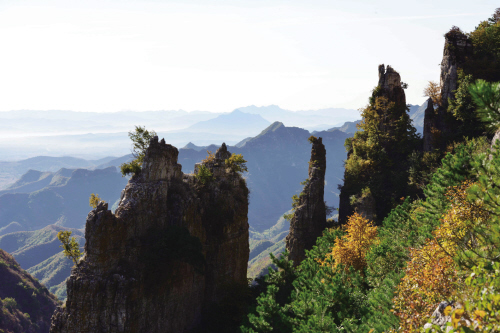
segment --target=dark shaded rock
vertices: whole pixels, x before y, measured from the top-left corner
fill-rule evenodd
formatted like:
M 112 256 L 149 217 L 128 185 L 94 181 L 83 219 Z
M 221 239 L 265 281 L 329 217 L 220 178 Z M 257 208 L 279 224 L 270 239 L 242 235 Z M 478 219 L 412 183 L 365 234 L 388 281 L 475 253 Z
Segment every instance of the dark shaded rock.
M 454 134 L 453 132 L 456 122 L 447 111 L 448 105 L 448 100 L 454 98 L 454 92 L 458 86 L 458 71 L 472 53 L 472 41 L 462 32 L 458 28 L 450 30 L 445 36 L 445 41 L 440 77 L 441 99 L 439 104 L 434 112 L 430 112 L 430 107 L 428 106 L 429 112 L 426 111 L 424 122 L 424 127 L 426 126 L 427 130 L 424 128 L 424 133 L 423 137 L 424 143 L 424 151 L 431 151 L 435 149 L 445 149 L 447 143 Z
M 445 43 L 441 65 L 440 83 L 441 89 L 441 106 L 446 109 L 448 105 L 448 99 L 454 99 L 454 92 L 457 88 L 458 80 L 458 68 L 466 61 L 467 57 L 472 54 L 472 41 L 467 36 L 467 35 L 457 29 L 453 29 L 445 35 Z
M 385 68 L 384 63 L 379 66 L 379 80 L 378 85 L 382 90 L 382 95 L 386 97 L 390 101 L 395 103 L 396 107 L 405 106 L 406 108 L 406 102 L 404 90 L 402 87 L 400 74 L 397 72 L 389 65 Z
M 423 151 L 425 152 L 432 151 L 434 146 L 435 148 L 437 144 L 436 139 L 437 132 L 436 134 L 436 119 L 437 115 L 431 98 L 427 100 L 428 105 L 425 111 L 424 123 L 423 144 Z
M 311 249 L 316 242 L 317 238 L 322 235 L 323 230 L 326 228 L 326 209 L 324 199 L 324 188 L 326 164 L 326 151 L 321 138 L 313 139 L 311 154 L 311 158 L 309 164 L 308 180 L 302 192 L 299 197 L 299 202 L 290 223 L 290 231 L 286 239 L 286 247 L 290 254 L 290 258 L 297 266 L 305 257 L 305 250 Z
M 380 219 L 387 215 L 388 211 L 387 202 L 389 197 L 397 193 L 400 184 L 395 184 L 394 178 L 393 174 L 386 172 L 388 168 L 379 170 L 372 175 L 367 176 L 366 183 L 362 184 L 361 179 L 350 177 L 344 170 L 344 184 L 340 186 L 339 205 L 339 217 L 338 221 L 342 224 L 347 222 L 348 217 L 356 211 L 367 218 Z M 378 129 L 388 138 L 401 138 L 400 128 L 396 125 L 406 114 L 408 110 L 406 103 L 405 93 L 403 88 L 400 74 L 391 67 L 381 64 L 378 68 L 379 79 L 377 88 L 374 91 L 373 97 L 380 97 L 385 98 L 387 102 L 395 104 L 393 106 L 385 108 L 377 108 L 379 119 Z M 394 140 L 387 140 L 381 139 L 380 144 L 387 156 L 400 164 L 393 169 L 401 168 L 402 162 L 407 156 L 400 152 L 400 148 L 401 142 Z M 382 186 L 376 185 L 386 193 L 362 193 L 363 189 L 372 187 L 371 183 L 385 184 Z M 352 142 L 351 148 L 348 152 L 347 160 L 355 153 L 353 149 L 356 144 L 356 135 Z M 369 179 L 373 177 L 379 177 L 377 180 Z
M 247 261 L 249 256 L 248 235 L 248 190 L 242 176 L 225 168 L 224 161 L 216 158 L 214 162 L 206 165 L 216 177 L 203 185 L 194 175 L 184 175 L 181 171 L 181 165 L 177 163 L 178 149 L 156 138 L 152 139 L 146 154 L 141 173 L 130 180 L 123 192 L 120 203 L 114 215 L 108 209 L 107 204 L 100 204 L 87 216 L 85 254 L 78 267 L 74 268 L 67 284 L 68 296 L 65 308 L 59 308 L 53 316 L 51 332 L 193 332 L 208 325 L 211 311 L 223 303 L 228 289 L 246 286 Z M 222 146 L 217 156 L 223 156 L 228 149 Z

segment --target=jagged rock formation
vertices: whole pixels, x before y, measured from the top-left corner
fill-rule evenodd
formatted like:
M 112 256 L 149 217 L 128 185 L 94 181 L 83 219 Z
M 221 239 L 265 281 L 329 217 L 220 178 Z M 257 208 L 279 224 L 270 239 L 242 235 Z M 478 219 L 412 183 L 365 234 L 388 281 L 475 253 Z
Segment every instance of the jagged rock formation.
M 457 88 L 458 80 L 458 67 L 465 62 L 468 55 L 472 55 L 472 43 L 466 35 L 457 29 L 458 30 L 453 29 L 445 35 L 445 43 L 441 65 L 440 83 L 441 89 L 441 106 L 445 108 L 448 106 L 448 99 L 454 99 L 454 92 Z
M 407 157 L 399 140 L 407 140 L 412 138 L 406 133 L 410 128 L 404 128 L 400 125 L 402 117 L 408 117 L 405 94 L 400 74 L 391 67 L 381 64 L 378 68 L 379 77 L 378 86 L 374 89 L 372 97 L 387 105 L 386 107 L 378 107 L 370 106 L 379 118 L 377 125 L 379 131 L 384 133 L 384 139 L 379 140 L 380 150 L 396 163 L 395 170 L 404 168 L 404 161 Z M 372 170 L 369 175 L 351 175 L 346 168 L 344 175 L 344 184 L 341 188 L 339 199 L 339 223 L 346 223 L 348 217 L 356 211 L 366 218 L 375 220 L 383 218 L 387 213 L 387 208 L 383 203 L 388 201 L 388 197 L 394 196 L 400 184 L 396 184 L 394 174 L 387 174 L 387 168 L 380 164 L 376 170 Z M 348 155 L 348 159 L 353 158 L 371 163 L 373 158 L 362 152 L 356 152 L 357 144 L 364 144 L 368 139 L 355 134 Z M 372 191 L 378 186 L 378 192 Z M 407 145 L 412 144 L 408 141 Z
M 238 174 L 227 168 L 222 158 L 230 156 L 224 143 L 215 155 L 215 159 L 204 164 L 215 177 L 203 181 L 194 175 L 184 175 L 181 171 L 181 165 L 177 164 L 178 150 L 155 137 L 151 141 L 146 153 L 141 173 L 131 179 L 122 193 L 121 201 L 115 215 L 108 210 L 108 205 L 101 202 L 88 216 L 85 234 L 86 241 L 84 257 L 73 271 L 68 281 L 68 296 L 65 308 L 58 308 L 52 319 L 51 332 L 193 332 L 203 327 L 207 332 L 209 317 L 224 303 L 227 291 L 247 285 L 246 274 L 249 254 L 248 237 L 248 191 L 244 179 Z
M 290 254 L 290 258 L 297 266 L 305 257 L 305 250 L 311 249 L 316 242 L 317 238 L 322 235 L 322 231 L 326 228 L 326 209 L 324 199 L 324 190 L 326 163 L 326 151 L 321 138 L 313 139 L 311 158 L 309 164 L 309 177 L 302 192 L 299 197 L 299 201 L 292 218 L 290 222 L 290 231 L 286 239 L 286 247 Z
M 472 53 L 472 43 L 468 37 L 458 29 L 451 29 L 445 36 L 445 42 L 441 67 L 440 79 L 441 97 L 437 109 L 432 112 L 426 112 L 424 123 L 427 129 L 424 132 L 423 138 L 424 142 L 424 151 L 431 151 L 438 148 L 445 148 L 447 138 L 453 130 L 453 125 L 451 125 L 450 115 L 447 114 L 448 100 L 454 98 L 454 92 L 458 86 L 458 70 Z
M 378 85 L 381 89 L 381 95 L 385 97 L 390 101 L 395 103 L 397 107 L 406 106 L 406 102 L 404 90 L 401 83 L 401 78 L 399 73 L 397 72 L 389 65 L 386 68 L 383 63 L 378 67 L 379 75 L 379 80 Z

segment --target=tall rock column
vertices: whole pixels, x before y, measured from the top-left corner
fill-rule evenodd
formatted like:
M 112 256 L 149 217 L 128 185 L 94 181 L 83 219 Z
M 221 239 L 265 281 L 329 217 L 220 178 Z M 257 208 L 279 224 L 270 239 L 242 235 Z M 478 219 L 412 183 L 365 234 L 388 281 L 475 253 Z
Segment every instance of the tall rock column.
M 177 163 L 178 149 L 154 137 L 146 153 L 141 173 L 131 179 L 122 193 L 121 201 L 115 213 L 108 210 L 108 205 L 101 202 L 87 217 L 85 236 L 86 240 L 84 256 L 73 270 L 67 284 L 68 297 L 64 308 L 58 308 L 52 318 L 51 332 L 197 332 L 202 328 L 208 333 L 207 325 L 213 310 L 221 306 L 227 296 L 227 289 L 247 286 L 246 273 L 249 254 L 248 237 L 248 191 L 244 179 L 237 173 L 226 167 L 223 157 L 230 156 L 225 144 L 217 151 L 215 158 L 203 163 L 213 176 L 202 179 L 193 175 L 184 175 L 181 171 L 181 165 Z
M 349 216 L 356 211 L 366 218 L 381 221 L 390 209 L 387 204 L 393 198 L 395 199 L 405 195 L 401 189 L 401 179 L 397 179 L 393 170 L 403 175 L 405 170 L 401 170 L 407 155 L 406 149 L 410 149 L 414 139 L 411 133 L 411 121 L 407 112 L 406 98 L 400 74 L 389 65 L 380 64 L 378 68 L 378 85 L 373 91 L 370 103 L 367 107 L 367 114 L 363 113 L 363 120 L 360 125 L 362 130 L 356 133 L 350 141 L 350 149 L 346 163 L 346 167 L 349 161 L 356 161 L 350 165 L 363 165 L 363 167 L 350 169 L 346 168 L 344 175 L 344 183 L 341 187 L 339 199 L 339 223 L 343 224 L 347 222 Z M 382 155 L 386 157 L 383 161 L 378 159 Z M 377 131 L 383 134 L 373 135 Z
M 423 151 L 431 151 L 435 149 L 444 149 L 450 136 L 453 136 L 453 120 L 447 110 L 448 106 L 448 100 L 454 98 L 454 92 L 458 86 L 458 73 L 459 69 L 467 60 L 472 53 L 473 46 L 471 40 L 462 32 L 457 28 L 452 28 L 445 36 L 445 43 L 443 53 L 443 58 L 441 64 L 440 82 L 441 92 L 441 96 L 436 109 L 430 112 L 430 105 L 426 111 L 424 121 L 424 129 L 423 138 L 424 144 Z
M 299 197 L 299 201 L 292 218 L 290 222 L 290 231 L 286 239 L 286 248 L 290 254 L 290 258 L 297 266 L 305 257 L 305 250 L 311 249 L 316 242 L 317 238 L 322 235 L 323 230 L 326 228 L 326 209 L 324 199 L 324 188 L 326 164 L 326 151 L 321 138 L 317 138 L 312 137 L 312 147 L 308 173 L 309 177 L 303 190 Z

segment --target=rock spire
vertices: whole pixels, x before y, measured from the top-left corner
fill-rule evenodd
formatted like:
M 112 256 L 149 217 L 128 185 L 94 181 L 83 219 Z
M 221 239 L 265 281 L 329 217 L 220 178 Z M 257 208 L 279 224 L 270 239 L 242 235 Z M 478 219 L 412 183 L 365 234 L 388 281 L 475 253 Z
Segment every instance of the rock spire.
M 248 237 L 248 190 L 244 180 L 239 174 L 228 169 L 221 158 L 230 155 L 225 144 L 218 150 L 212 163 L 205 164 L 214 176 L 210 181 L 202 182 L 194 175 L 184 175 L 181 171 L 181 165 L 177 163 L 178 149 L 155 137 L 151 141 L 146 153 L 141 173 L 131 179 L 122 193 L 120 204 L 114 214 L 109 210 L 107 204 L 101 202 L 87 217 L 85 235 L 85 253 L 78 266 L 74 268 L 67 284 L 68 297 L 64 308 L 58 308 L 52 319 L 51 332 L 193 332 L 210 326 L 211 313 L 232 296 L 227 291 L 247 285 L 246 271 L 249 254 Z
M 324 188 L 326 164 L 326 151 L 321 138 L 317 138 L 312 137 L 312 143 L 311 158 L 309 163 L 308 178 L 302 192 L 299 197 L 299 201 L 292 218 L 290 222 L 290 231 L 286 239 L 286 248 L 290 254 L 290 258 L 297 266 L 305 257 L 305 250 L 311 249 L 316 242 L 317 238 L 322 235 L 323 230 L 326 228 L 326 209 L 324 199 Z

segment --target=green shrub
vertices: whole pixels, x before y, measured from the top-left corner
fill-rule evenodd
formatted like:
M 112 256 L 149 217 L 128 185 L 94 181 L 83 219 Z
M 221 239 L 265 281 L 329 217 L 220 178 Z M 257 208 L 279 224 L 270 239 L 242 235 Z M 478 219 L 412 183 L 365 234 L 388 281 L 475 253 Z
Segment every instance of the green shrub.
M 195 177 L 199 182 L 200 180 L 201 184 L 205 185 L 212 181 L 213 179 L 213 175 L 209 169 L 210 168 L 206 167 L 204 164 L 201 164 L 198 169 L 198 171 L 195 175 Z
M 247 172 L 248 170 L 246 164 L 247 161 L 243 158 L 242 154 L 237 154 L 233 153 L 230 158 L 225 160 L 225 165 L 229 168 L 234 172 Z
M 10 310 L 11 312 L 17 309 L 17 303 L 15 299 L 7 297 L 8 298 L 3 299 L 2 301 L 4 308 L 6 308 Z

